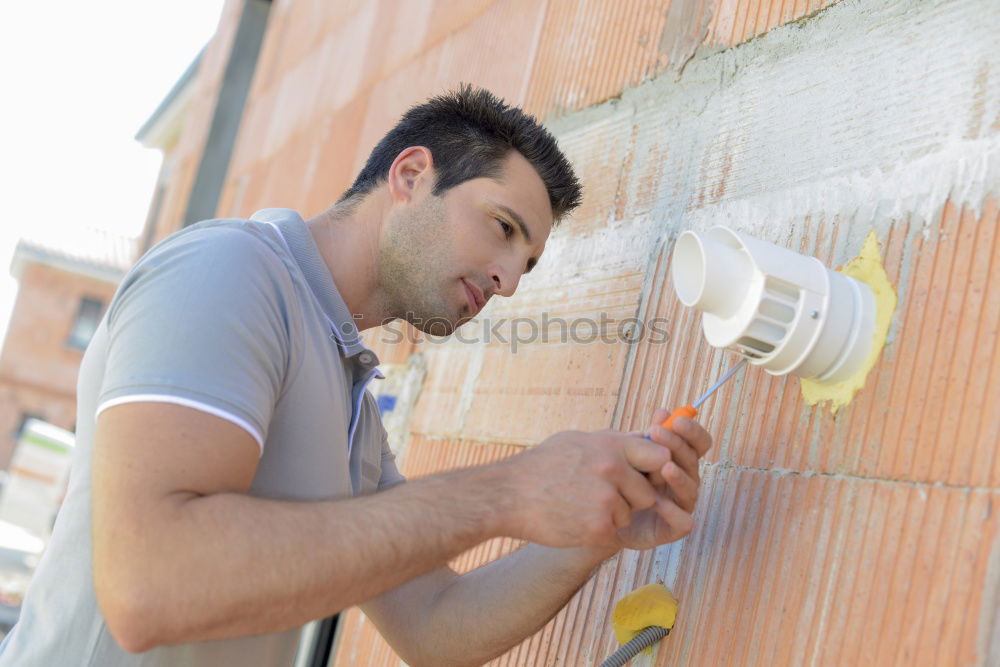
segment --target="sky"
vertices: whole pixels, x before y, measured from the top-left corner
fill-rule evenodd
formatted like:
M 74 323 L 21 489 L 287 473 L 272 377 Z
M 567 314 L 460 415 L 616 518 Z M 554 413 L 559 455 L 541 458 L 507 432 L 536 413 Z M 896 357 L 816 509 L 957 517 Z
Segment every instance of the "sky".
M 160 151 L 143 148 L 133 137 L 216 30 L 224 0 L 174 0 L 170 2 L 115 0 L 87 3 L 71 0 L 5 2 L 0 27 L 0 321 L 0 338 L 5 331 L 18 286 L 8 270 L 19 237 L 58 234 L 63 230 L 82 227 L 105 229 L 123 236 L 138 236 L 144 223 L 161 160 Z

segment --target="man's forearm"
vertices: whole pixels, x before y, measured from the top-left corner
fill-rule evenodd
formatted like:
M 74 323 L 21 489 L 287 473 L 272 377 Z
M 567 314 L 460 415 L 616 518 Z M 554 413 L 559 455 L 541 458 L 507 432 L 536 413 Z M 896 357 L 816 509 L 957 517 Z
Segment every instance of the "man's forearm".
M 433 647 L 434 655 L 424 657 L 428 665 L 480 665 L 505 652 L 543 627 L 590 577 L 601 563 L 616 552 L 606 548 L 582 548 L 556 549 L 529 543 L 520 550 L 457 578 L 441 591 L 429 610 L 421 630 L 422 635 L 434 639 L 425 645 Z
M 503 531 L 498 518 L 504 491 L 490 466 L 416 480 L 380 494 L 333 502 L 298 503 L 266 500 L 239 494 L 226 494 L 180 499 L 153 521 L 147 534 L 121 541 L 110 539 L 109 544 L 130 544 L 130 551 L 95 552 L 95 582 L 104 611 L 116 612 L 131 650 L 144 650 L 156 645 L 249 635 L 292 628 L 356 604 L 436 567 L 466 549 Z M 132 517 L 110 525 L 135 526 Z M 122 508 L 116 511 L 126 515 L 134 509 Z

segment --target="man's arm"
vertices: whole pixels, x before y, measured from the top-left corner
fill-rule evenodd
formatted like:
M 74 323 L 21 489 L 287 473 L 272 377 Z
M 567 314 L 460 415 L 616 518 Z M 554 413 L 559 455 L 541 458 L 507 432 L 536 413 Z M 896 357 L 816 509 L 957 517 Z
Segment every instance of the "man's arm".
M 380 494 L 332 502 L 284 502 L 246 496 L 257 463 L 258 446 L 247 432 L 225 420 L 181 406 L 161 403 L 132 403 L 108 409 L 99 419 L 93 474 L 94 581 L 99 603 L 112 634 L 127 650 L 142 651 L 161 644 L 257 634 L 295 627 L 369 598 L 426 571 L 501 530 L 502 482 L 490 468 L 420 480 Z M 445 504 L 435 498 L 461 496 L 464 502 Z
M 533 449 L 531 458 L 513 457 L 501 463 L 423 478 L 371 496 L 327 502 L 286 502 L 246 496 L 257 465 L 259 448 L 247 432 L 228 421 L 188 408 L 166 403 L 129 403 L 107 409 L 99 417 L 95 437 L 92 490 L 94 584 L 99 606 L 114 637 L 126 650 L 143 651 L 158 645 L 231 637 L 284 630 L 362 602 L 429 571 L 485 539 L 505 535 L 559 546 L 614 544 L 617 529 L 629 523 L 632 510 L 655 503 L 655 493 L 641 471 L 657 474 L 670 459 L 658 445 L 619 434 L 562 433 Z
M 439 568 L 360 605 L 385 638 L 407 663 L 415 667 L 430 665 L 441 667 L 481 665 L 502 654 L 542 628 L 592 575 L 603 561 L 618 551 L 617 547 L 586 547 L 558 549 L 529 543 L 517 551 L 460 576 L 448 567 Z
M 611 547 L 553 549 L 532 543 L 513 553 L 461 576 L 448 568 L 440 568 L 360 605 L 397 652 L 411 665 L 461 666 L 479 665 L 502 654 L 545 625 L 594 572 L 599 564 L 623 547 L 646 549 L 683 537 L 691 528 L 690 519 L 697 499 L 699 459 L 709 450 L 713 441 L 707 432 L 693 420 L 681 419 L 672 432 L 654 425 L 647 430 L 654 442 L 670 451 L 671 464 L 665 467 L 666 475 L 650 475 L 660 496 L 656 507 L 635 513 L 629 525 L 618 531 L 618 543 Z M 662 409 L 654 415 L 654 424 L 663 422 L 671 413 Z M 663 502 L 668 494 L 673 500 Z

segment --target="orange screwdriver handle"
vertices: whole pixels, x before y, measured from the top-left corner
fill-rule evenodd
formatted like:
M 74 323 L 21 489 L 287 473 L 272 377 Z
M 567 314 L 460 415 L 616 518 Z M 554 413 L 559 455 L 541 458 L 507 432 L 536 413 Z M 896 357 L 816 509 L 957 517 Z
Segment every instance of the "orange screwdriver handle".
M 697 410 L 689 404 L 675 409 L 668 419 L 662 423 L 663 428 L 673 431 L 673 424 L 676 418 L 681 417 L 693 418 L 698 414 Z

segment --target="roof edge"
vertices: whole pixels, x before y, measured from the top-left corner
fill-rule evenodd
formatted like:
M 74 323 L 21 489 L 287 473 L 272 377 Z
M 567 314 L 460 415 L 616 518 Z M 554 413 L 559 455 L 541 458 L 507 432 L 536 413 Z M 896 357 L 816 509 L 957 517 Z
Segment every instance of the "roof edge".
M 161 122 L 177 106 L 177 102 L 182 101 L 183 95 L 187 90 L 194 79 L 207 46 L 202 47 L 198 53 L 156 108 L 150 116 L 139 129 L 133 138 L 148 147 L 153 147 L 156 143 L 150 141 Z
M 11 262 L 10 271 L 11 276 L 20 281 L 27 264 L 36 263 L 106 282 L 117 284 L 128 270 L 109 265 L 91 262 L 55 253 L 39 247 L 22 242 L 18 243 Z

